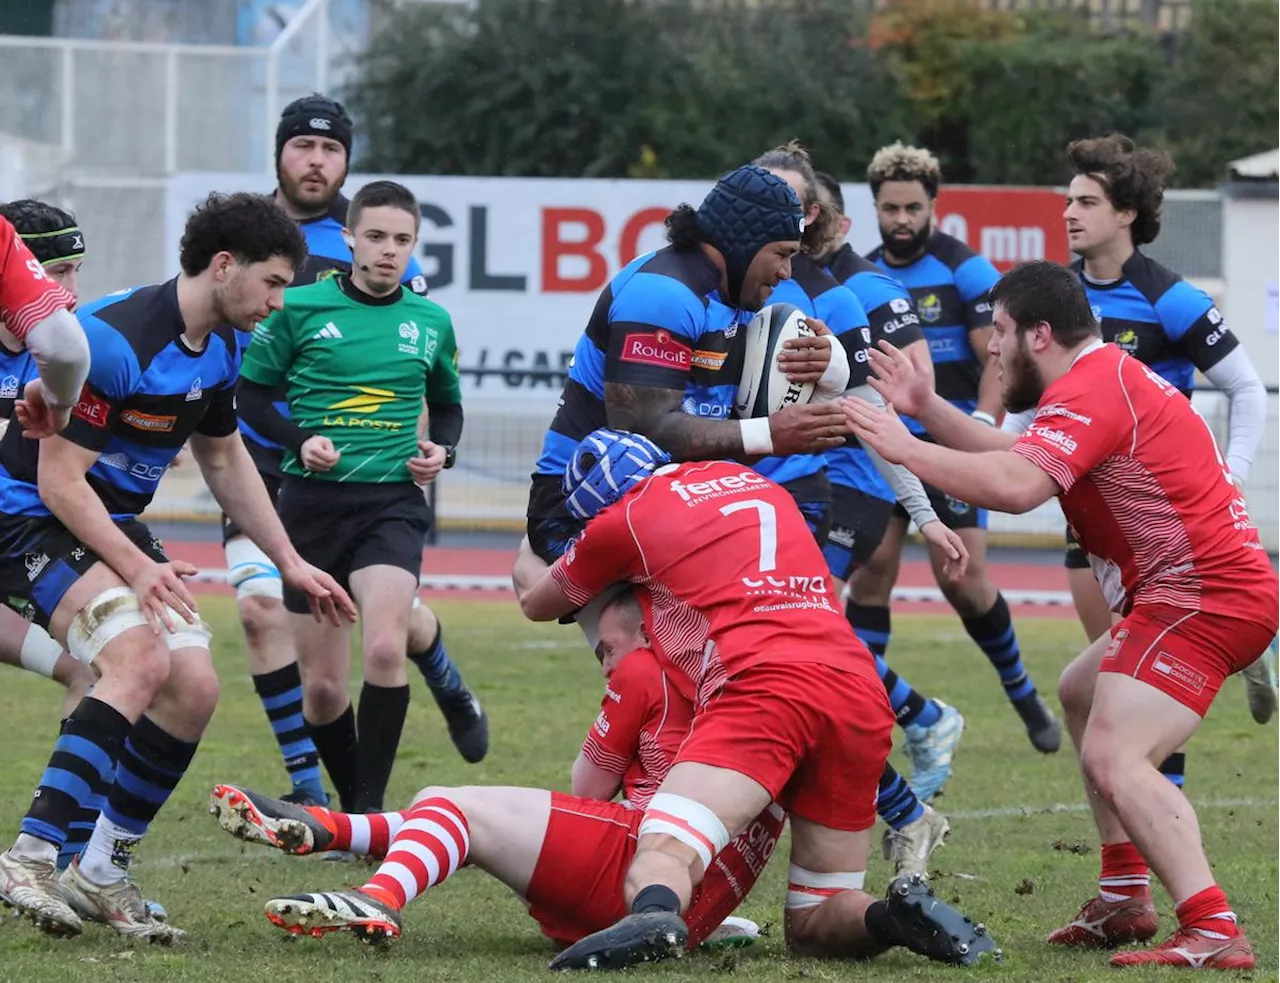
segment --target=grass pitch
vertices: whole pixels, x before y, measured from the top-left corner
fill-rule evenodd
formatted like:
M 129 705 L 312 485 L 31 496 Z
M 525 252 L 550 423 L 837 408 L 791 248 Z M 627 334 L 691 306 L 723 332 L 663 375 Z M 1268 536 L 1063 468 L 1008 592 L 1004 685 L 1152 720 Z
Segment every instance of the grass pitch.
M 223 698 L 194 764 L 140 849 L 134 872 L 147 897 L 158 898 L 192 938 L 181 949 L 165 950 L 134 945 L 95 925 L 70 942 L 47 939 L 26 923 L 0 916 L 0 981 L 182 981 L 186 983 L 316 983 L 322 981 L 511 983 L 542 978 L 552 949 L 508 890 L 478 871 L 466 869 L 407 909 L 404 939 L 382 950 L 367 949 L 348 937 L 290 940 L 264 920 L 261 904 L 272 895 L 344 887 L 365 880 L 368 868 L 285 856 L 242 845 L 222 832 L 206 811 L 208 789 L 215 781 L 233 781 L 278 794 L 288 789 L 284 771 L 248 675 L 231 598 L 203 597 L 202 614 L 213 625 Z M 627 972 L 625 980 L 945 980 L 960 979 L 1073 983 L 1116 978 L 1103 953 L 1054 951 L 1042 939 L 1095 890 L 1099 851 L 1069 749 L 1047 758 L 1032 750 L 991 669 L 953 615 L 898 615 L 891 657 L 895 668 L 926 692 L 959 706 L 968 721 L 952 784 L 937 804 L 953 821 L 949 843 L 935 855 L 935 889 L 988 926 L 1005 951 L 1004 963 L 965 970 L 936 966 L 902 951 L 863 965 L 794 959 L 786 955 L 779 920 L 786 868 L 784 843 L 740 913 L 768 927 L 768 936 L 752 949 Z M 513 784 L 567 789 L 570 764 L 597 709 L 602 682 L 575 629 L 527 624 L 511 603 L 451 601 L 437 603 L 451 653 L 488 710 L 492 733 L 491 753 L 481 765 L 466 766 L 454 752 L 437 709 L 418 676 L 387 804 L 402 802 L 423 784 Z M 1257 727 L 1247 713 L 1241 682 L 1230 679 L 1188 755 L 1188 791 L 1198 807 L 1211 860 L 1259 954 L 1259 969 L 1241 978 L 1277 979 L 1277 748 L 1275 727 Z M 52 684 L 16 670 L 0 670 L 5 746 L 0 778 L 6 842 L 11 840 L 56 735 L 59 692 Z M 1057 672 L 1084 642 L 1072 620 L 1024 620 L 1018 624 L 1025 659 L 1041 690 L 1052 694 Z M 1182 971 L 1127 971 L 1126 980 L 1182 980 Z M 890 868 L 876 855 L 867 884 L 882 890 Z M 1172 904 L 1157 888 L 1163 931 L 1173 926 Z

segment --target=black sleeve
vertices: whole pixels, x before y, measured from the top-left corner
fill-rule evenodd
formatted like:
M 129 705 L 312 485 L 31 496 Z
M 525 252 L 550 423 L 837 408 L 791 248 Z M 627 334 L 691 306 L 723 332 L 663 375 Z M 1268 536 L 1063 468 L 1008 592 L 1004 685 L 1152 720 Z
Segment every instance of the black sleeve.
M 196 428 L 196 432 L 209 437 L 226 437 L 235 433 L 238 427 L 234 389 L 228 386 L 215 394 Z
M 429 438 L 433 443 L 444 446 L 456 447 L 460 440 L 463 428 L 463 408 L 461 403 L 435 403 L 429 401 L 427 405 L 429 416 Z
M 272 401 L 273 388 L 255 383 L 241 376 L 237 382 L 236 395 L 239 415 L 255 430 L 265 438 L 281 445 L 298 454 L 304 441 L 315 434 L 300 427 L 290 419 L 282 415 Z

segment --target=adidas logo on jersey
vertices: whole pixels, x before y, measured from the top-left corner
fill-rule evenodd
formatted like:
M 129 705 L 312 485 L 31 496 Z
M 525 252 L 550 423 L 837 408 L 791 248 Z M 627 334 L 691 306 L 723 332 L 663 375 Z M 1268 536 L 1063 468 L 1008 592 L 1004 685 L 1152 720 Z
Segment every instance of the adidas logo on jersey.
M 312 340 L 323 339 L 329 339 L 333 340 L 340 339 L 344 336 L 336 325 L 331 321 L 326 323 L 323 327 L 312 336 Z

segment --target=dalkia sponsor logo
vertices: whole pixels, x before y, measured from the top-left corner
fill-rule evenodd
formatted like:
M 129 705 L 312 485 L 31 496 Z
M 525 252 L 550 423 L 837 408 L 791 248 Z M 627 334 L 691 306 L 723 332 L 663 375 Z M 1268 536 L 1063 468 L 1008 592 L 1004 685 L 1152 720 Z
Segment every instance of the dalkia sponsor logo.
M 1027 432 L 1039 436 L 1045 441 L 1059 447 L 1068 455 L 1072 454 L 1079 448 L 1076 440 L 1061 430 L 1039 425 L 1032 425 Z
M 620 361 L 681 369 L 687 369 L 691 366 L 692 349 L 676 339 L 667 331 L 659 330 L 651 333 L 628 334 L 624 337 Z

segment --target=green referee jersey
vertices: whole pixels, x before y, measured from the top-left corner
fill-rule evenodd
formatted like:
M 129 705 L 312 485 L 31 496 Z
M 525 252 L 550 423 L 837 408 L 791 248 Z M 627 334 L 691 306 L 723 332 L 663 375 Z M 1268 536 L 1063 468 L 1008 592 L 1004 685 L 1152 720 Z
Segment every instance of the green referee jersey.
M 295 452 L 286 450 L 281 470 L 287 474 L 337 482 L 379 483 L 412 481 L 406 462 L 417 454 L 417 424 L 427 399 L 434 403 L 461 403 L 455 335 L 449 315 L 439 304 L 401 288 L 384 298 L 370 298 L 335 276 L 313 284 L 285 290 L 285 307 L 259 324 L 245 353 L 240 375 L 264 387 L 285 383 L 290 416 L 300 428 L 328 437 L 341 457 L 330 472 L 306 472 Z

